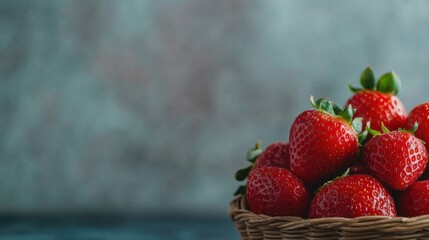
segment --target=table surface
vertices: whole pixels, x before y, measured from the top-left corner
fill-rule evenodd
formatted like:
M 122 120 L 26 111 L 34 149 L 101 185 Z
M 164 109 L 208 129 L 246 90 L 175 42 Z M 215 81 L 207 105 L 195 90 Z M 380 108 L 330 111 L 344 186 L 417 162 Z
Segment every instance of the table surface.
M 103 217 L 99 216 L 95 217 L 72 216 L 31 216 L 22 217 L 10 216 L 0 216 L 0 239 L 17 240 L 43 240 L 47 239 L 80 240 L 86 239 L 91 240 L 117 239 L 126 240 L 190 240 L 199 239 L 213 240 L 226 239 L 236 240 L 240 239 L 232 221 L 227 216 L 223 217 L 206 217 L 202 216 L 198 217 L 180 216 L 131 217 L 115 216 Z

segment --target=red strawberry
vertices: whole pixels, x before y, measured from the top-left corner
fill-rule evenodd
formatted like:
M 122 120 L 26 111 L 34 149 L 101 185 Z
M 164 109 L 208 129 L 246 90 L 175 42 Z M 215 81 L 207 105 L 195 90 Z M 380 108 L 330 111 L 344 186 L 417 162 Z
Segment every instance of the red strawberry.
M 250 164 L 248 167 L 238 170 L 235 175 L 236 180 L 241 181 L 246 180 L 250 171 L 255 168 L 266 166 L 272 166 L 276 167 L 289 168 L 289 158 L 290 160 L 289 151 L 289 144 L 285 142 L 280 142 L 274 143 L 269 146 L 263 151 L 260 147 L 260 142 L 257 142 L 254 148 L 252 148 L 248 151 L 246 156 L 247 160 Z M 234 195 L 244 195 L 246 186 L 241 185 L 237 190 Z
M 347 176 L 334 180 L 316 193 L 310 204 L 308 215 L 309 218 L 334 217 L 341 217 L 352 218 L 362 216 L 379 215 L 395 217 L 396 215 L 396 211 L 393 199 L 387 190 L 374 178 L 368 175 L 362 174 Z
M 270 145 L 260 154 L 255 163 L 254 168 L 265 166 L 272 166 L 285 168 L 289 168 L 290 155 L 289 154 L 289 144 L 286 142 L 278 142 Z
M 299 179 L 287 169 L 275 167 L 259 167 L 251 171 L 248 177 L 246 195 L 248 203 L 252 212 L 259 214 L 263 214 L 271 216 L 304 216 L 309 202 L 309 192 L 300 179 Z
M 427 156 L 427 152 L 422 142 L 411 133 L 403 131 L 388 132 L 380 134 L 371 130 L 376 136 L 371 139 L 364 147 L 362 161 L 364 162 L 366 169 L 389 187 L 395 190 L 403 190 L 409 186 L 421 176 L 428 162 Z
M 351 122 L 353 114 L 353 110 L 350 106 L 343 111 L 331 102 L 325 99 L 321 99 L 312 105 L 318 110 L 309 110 L 302 113 L 297 117 L 291 127 L 289 140 L 290 150 L 290 170 L 306 183 L 312 186 L 318 185 L 334 177 L 339 173 L 343 171 L 353 163 L 357 157 L 359 148 L 358 137 L 356 133 L 360 131 L 361 126 L 358 118 L 353 121 L 354 129 Z
M 419 138 L 423 140 L 426 144 L 426 147 L 428 150 L 429 144 L 429 102 L 428 102 L 421 104 L 414 108 L 410 113 L 407 118 L 406 124 L 406 128 L 412 128 L 413 126 L 416 122 L 418 123 L 418 127 L 414 135 Z
M 414 135 L 422 140 L 423 140 L 427 150 L 429 150 L 429 102 L 426 102 L 415 107 L 410 113 L 407 118 L 406 124 L 406 128 L 412 128 L 415 123 L 418 123 L 418 127 L 414 134 Z M 429 169 L 428 167 L 424 173 L 423 172 L 422 179 L 429 179 Z
M 408 188 L 404 192 L 399 193 L 398 200 L 398 212 L 400 216 L 411 217 L 429 214 L 429 180 L 424 181 L 418 181 L 414 183 Z
M 398 92 L 400 88 L 400 81 L 398 76 L 393 72 L 386 73 L 379 78 L 376 88 L 375 87 L 375 82 L 374 75 L 371 69 L 369 67 L 361 74 L 361 84 L 365 89 L 357 89 L 350 86 L 350 89 L 356 94 L 348 100 L 346 105 L 352 105 L 356 110 L 355 117 L 363 117 L 363 126 L 369 121 L 372 129 L 379 131 L 381 130 L 381 122 L 389 129 L 396 130 L 401 127 L 404 127 L 406 120 L 406 112 L 404 106 L 398 97 L 395 96 Z

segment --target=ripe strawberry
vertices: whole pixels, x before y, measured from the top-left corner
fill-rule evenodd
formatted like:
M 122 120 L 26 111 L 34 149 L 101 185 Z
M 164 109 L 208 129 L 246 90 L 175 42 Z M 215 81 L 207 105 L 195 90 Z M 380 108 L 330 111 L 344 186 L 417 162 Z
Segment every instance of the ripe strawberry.
M 417 122 L 418 124 L 418 128 L 414 134 L 417 137 L 423 140 L 426 144 L 426 147 L 428 150 L 429 144 L 429 102 L 426 102 L 415 107 L 410 113 L 407 118 L 406 123 L 406 128 L 412 128 L 415 123 Z
M 260 154 L 255 163 L 254 168 L 265 166 L 272 166 L 285 168 L 289 168 L 290 155 L 289 154 L 289 144 L 286 142 L 278 142 L 270 145 Z
M 309 202 L 309 192 L 300 179 L 299 179 L 287 169 L 275 167 L 260 167 L 251 171 L 248 178 L 246 195 L 249 206 L 252 212 L 259 214 L 263 214 L 271 216 L 304 216 Z
M 375 88 L 375 82 L 374 75 L 371 69 L 369 67 L 362 73 L 360 81 L 364 89 L 358 89 L 350 86 L 350 88 L 355 94 L 348 100 L 346 105 L 352 105 L 356 110 L 355 117 L 363 117 L 363 125 L 366 125 L 369 120 L 372 129 L 379 131 L 381 130 L 381 122 L 389 129 L 396 130 L 399 128 L 404 127 L 406 120 L 406 112 L 404 106 L 398 97 L 395 96 L 398 92 L 400 88 L 400 79 L 393 71 L 385 74 L 380 77 Z
M 371 130 L 374 136 L 364 147 L 362 160 L 367 170 L 381 181 L 394 190 L 403 190 L 409 186 L 421 176 L 428 162 L 427 156 L 427 152 L 422 142 L 411 133 L 402 130 L 390 132 L 382 126 L 385 132 L 381 134 L 378 132 Z
M 425 146 L 428 151 L 429 149 L 429 102 L 426 102 L 415 107 L 410 113 L 407 118 L 406 124 L 406 128 L 410 128 L 416 123 L 418 123 L 418 127 L 414 134 L 417 137 L 424 141 Z M 429 168 L 427 168 L 425 172 L 423 174 L 421 179 L 429 179 Z
M 368 175 L 361 174 L 342 177 L 335 180 L 325 186 L 323 186 L 321 190 L 315 194 L 310 204 L 308 215 L 309 218 L 332 217 L 341 217 L 352 218 L 362 216 L 379 215 L 395 217 L 396 215 L 396 211 L 393 199 L 386 189 L 374 178 Z
M 398 200 L 398 212 L 400 216 L 411 217 L 429 214 L 429 180 L 424 181 L 419 181 L 415 182 L 408 188 L 404 191 L 399 193 Z
M 272 166 L 276 167 L 289 168 L 289 158 L 290 160 L 289 151 L 289 144 L 285 142 L 280 142 L 274 143 L 270 145 L 263 151 L 260 147 L 260 143 L 258 141 L 254 148 L 250 149 L 247 153 L 247 161 L 251 162 L 248 167 L 241 169 L 237 171 L 235 176 L 236 180 L 240 181 L 244 181 L 248 176 L 249 172 L 254 168 L 266 166 Z M 243 185 L 238 188 L 238 189 L 234 195 L 245 194 L 245 188 L 247 188 Z
M 353 111 L 350 105 L 343 111 L 331 102 L 325 99 L 321 99 L 316 102 L 312 101 L 313 106 L 318 110 L 307 110 L 300 114 L 295 120 L 291 127 L 289 140 L 290 150 L 290 168 L 292 172 L 310 186 L 315 186 L 331 179 L 351 165 L 358 156 L 359 144 L 357 132 L 359 132 L 362 126 L 359 118 L 352 121 Z

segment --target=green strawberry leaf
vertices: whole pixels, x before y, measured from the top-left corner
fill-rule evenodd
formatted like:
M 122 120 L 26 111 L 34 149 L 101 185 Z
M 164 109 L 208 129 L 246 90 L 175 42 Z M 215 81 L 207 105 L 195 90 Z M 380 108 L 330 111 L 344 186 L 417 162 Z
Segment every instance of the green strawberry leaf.
M 320 104 L 320 110 L 324 111 L 330 114 L 335 116 L 335 112 L 333 106 L 333 105 L 330 101 L 326 100 L 327 101 L 322 101 Z
M 379 131 L 372 129 L 371 128 L 367 126 L 366 129 L 366 131 L 369 131 L 367 132 L 373 136 L 376 136 L 381 134 Z
M 363 72 L 361 75 L 360 80 L 361 85 L 366 89 L 373 90 L 375 86 L 375 79 L 374 74 L 371 68 L 368 66 Z
M 311 105 L 316 109 L 325 113 L 329 114 L 333 116 L 339 117 L 343 119 L 348 123 L 349 123 L 354 130 L 356 134 L 359 134 L 362 130 L 362 118 L 357 118 L 353 119 L 353 116 L 355 112 L 355 109 L 349 104 L 345 109 L 341 109 L 338 105 L 335 104 L 330 100 L 326 98 L 321 98 L 316 101 L 315 101 L 313 96 L 311 96 L 310 99 Z
M 359 91 L 364 90 L 361 88 L 357 88 L 353 87 L 349 82 L 348 86 L 350 91 L 354 93 L 358 92 Z
M 340 117 L 347 121 L 347 122 L 351 122 L 354 112 L 354 111 L 351 105 L 350 104 L 340 113 Z
M 246 157 L 247 161 L 251 163 L 248 167 L 238 170 L 235 174 L 235 179 L 238 181 L 245 181 L 247 178 L 250 172 L 253 168 L 255 162 L 259 156 L 262 152 L 261 146 L 261 142 L 259 141 L 258 141 L 253 148 L 252 148 L 247 152 Z M 234 196 L 240 195 L 240 194 L 244 195 L 246 191 L 246 187 L 245 185 L 241 185 L 234 194 Z
M 340 115 L 343 111 L 343 109 L 342 109 L 338 106 L 335 104 L 333 104 L 333 109 L 335 113 L 335 115 Z
M 350 82 L 348 86 L 351 92 L 355 93 L 364 89 L 373 90 L 375 86 L 375 79 L 374 74 L 371 68 L 368 66 L 362 73 L 360 77 L 360 83 L 363 88 L 356 88 L 354 87 L 350 84 Z
M 352 120 L 352 126 L 354 130 L 356 133 L 360 133 L 362 130 L 363 125 L 362 123 L 363 119 L 362 117 L 358 117 Z
M 358 134 L 358 141 L 360 146 L 363 146 L 368 135 L 368 130 L 366 130 Z
M 417 130 L 419 126 L 419 123 L 417 122 L 415 122 L 413 126 L 409 131 L 410 133 L 414 134 Z
M 314 98 L 311 94 L 310 98 L 310 102 L 312 106 L 316 109 L 318 109 L 319 108 L 318 104 L 314 101 Z M 318 101 L 321 100 L 320 98 Z
M 385 126 L 383 122 L 381 124 L 381 128 L 384 134 L 385 133 L 390 133 L 391 131 Z
M 391 93 L 395 95 L 400 91 L 401 87 L 401 82 L 399 77 L 396 73 L 392 72 L 388 72 L 388 73 L 383 74 L 379 79 L 377 83 L 377 90 L 384 93 Z
M 398 131 L 403 132 L 407 132 L 413 134 L 417 131 L 419 125 L 420 124 L 416 121 L 413 126 L 413 127 L 409 129 L 399 128 Z
M 311 105 L 316 109 L 327 113 L 331 115 L 336 116 L 336 112 L 339 108 L 339 107 L 332 103 L 329 99 L 325 98 L 321 98 L 316 101 L 314 101 L 314 97 L 312 95 L 310 98 Z
M 235 179 L 238 181 L 244 181 L 246 179 L 253 167 L 253 165 L 251 165 L 247 167 L 242 169 L 238 170 L 235 175 Z
M 246 193 L 246 186 L 244 185 L 240 185 L 236 191 L 235 190 L 234 196 L 243 195 L 243 197 Z
M 313 96 L 311 94 L 310 99 L 311 105 L 316 109 L 320 110 L 321 109 L 321 105 L 325 103 L 325 102 L 329 102 L 329 99 L 325 98 L 321 98 L 316 101 L 315 101 Z

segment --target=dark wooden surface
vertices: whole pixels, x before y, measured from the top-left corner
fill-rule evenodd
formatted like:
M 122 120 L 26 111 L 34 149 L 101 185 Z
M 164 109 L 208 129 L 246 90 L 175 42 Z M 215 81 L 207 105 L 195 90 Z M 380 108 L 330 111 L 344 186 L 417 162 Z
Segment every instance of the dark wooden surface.
M 232 221 L 226 217 L 191 217 L 187 216 L 141 217 L 99 217 L 101 216 L 93 217 L 74 216 L 24 217 L 4 216 L 0 218 L 0 239 L 17 240 L 43 240 L 48 239 L 79 240 L 83 239 L 94 240 L 114 239 L 127 240 L 177 240 L 192 240 L 196 239 L 201 240 L 239 239 L 239 235 L 235 229 Z

